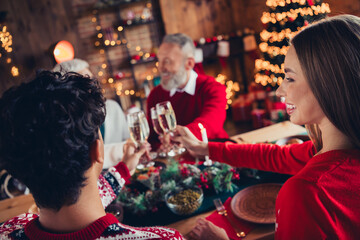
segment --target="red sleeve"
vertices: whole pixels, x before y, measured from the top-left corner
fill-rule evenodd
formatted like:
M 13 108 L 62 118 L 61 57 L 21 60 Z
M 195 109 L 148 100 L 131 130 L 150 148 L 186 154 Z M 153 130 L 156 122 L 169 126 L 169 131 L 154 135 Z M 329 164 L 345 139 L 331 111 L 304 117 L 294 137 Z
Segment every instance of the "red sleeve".
M 293 175 L 300 171 L 311 158 L 315 152 L 313 145 L 311 141 L 308 141 L 302 144 L 295 144 L 283 146 L 279 146 L 274 144 L 236 144 L 227 142 L 225 143 L 209 142 L 209 148 L 210 158 L 213 160 L 225 163 L 237 167 L 245 167 L 268 171 L 276 172 L 286 174 L 291 174 Z
M 126 181 L 129 179 L 130 179 L 131 175 L 128 168 L 123 162 L 120 162 L 115 166 L 114 167 L 120 174 L 122 178 Z
M 219 83 L 215 81 L 209 81 L 203 85 L 202 95 L 203 106 L 200 113 L 199 117 L 195 118 L 193 122 L 185 126 L 189 128 L 189 129 L 197 138 L 201 140 L 201 135 L 198 123 L 202 123 L 206 129 L 207 133 L 209 139 L 217 138 L 219 131 L 223 131 L 224 137 L 228 137 L 223 129 L 223 125 L 225 121 L 226 117 L 226 104 L 227 102 L 226 97 L 225 86 Z
M 275 239 L 338 239 L 336 223 L 332 220 L 333 218 L 327 209 L 329 209 L 326 203 L 326 198 L 322 189 L 317 186 L 316 183 L 309 182 L 303 179 L 296 178 L 292 178 L 285 183 L 279 193 L 276 204 L 276 230 Z

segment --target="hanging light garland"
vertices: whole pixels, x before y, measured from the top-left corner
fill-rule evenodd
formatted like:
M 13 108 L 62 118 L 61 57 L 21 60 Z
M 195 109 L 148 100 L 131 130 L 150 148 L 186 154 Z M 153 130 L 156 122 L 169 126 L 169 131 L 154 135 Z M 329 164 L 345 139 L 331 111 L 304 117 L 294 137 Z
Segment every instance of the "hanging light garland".
M 13 50 L 12 45 L 13 44 L 12 40 L 12 36 L 8 30 L 6 25 L 0 24 L 0 40 L 2 50 L 1 48 L 0 52 L 0 59 L 3 58 L 3 59 L 6 58 L 6 60 L 5 60 L 7 64 L 12 64 L 12 66 L 10 68 L 10 72 L 13 77 L 18 77 L 19 75 L 19 69 L 13 64 L 11 63 L 13 62 L 11 57 L 7 55 L 9 55 L 11 54 Z

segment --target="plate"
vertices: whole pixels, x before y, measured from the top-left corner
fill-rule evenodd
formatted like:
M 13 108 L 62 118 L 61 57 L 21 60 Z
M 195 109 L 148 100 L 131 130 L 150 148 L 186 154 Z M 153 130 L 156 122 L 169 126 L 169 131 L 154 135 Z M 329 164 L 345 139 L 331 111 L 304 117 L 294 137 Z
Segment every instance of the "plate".
M 275 223 L 275 203 L 277 196 L 282 184 L 272 183 L 265 184 L 261 184 L 248 187 L 238 192 L 233 198 L 231 202 L 231 209 L 234 215 L 241 219 L 251 222 L 255 223 L 259 223 L 266 224 Z
M 282 146 L 283 145 L 288 145 L 296 143 L 302 143 L 311 139 L 306 135 L 293 135 L 295 136 L 291 136 L 277 140 L 275 144 Z

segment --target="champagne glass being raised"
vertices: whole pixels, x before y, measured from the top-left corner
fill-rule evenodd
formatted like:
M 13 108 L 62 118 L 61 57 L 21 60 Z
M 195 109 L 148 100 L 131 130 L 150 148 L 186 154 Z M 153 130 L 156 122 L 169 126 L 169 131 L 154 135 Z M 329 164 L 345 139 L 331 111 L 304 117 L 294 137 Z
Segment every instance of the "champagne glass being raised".
M 170 134 L 175 130 L 176 126 L 176 118 L 175 113 L 170 102 L 167 101 L 156 104 L 156 111 L 158 115 L 160 125 L 164 132 L 165 133 Z M 169 156 L 174 156 L 181 153 L 185 151 L 185 149 L 183 148 L 179 148 L 178 146 L 174 145 L 172 149 L 168 153 Z
M 129 128 L 130 133 L 130 137 L 137 147 L 138 148 L 146 141 L 149 135 L 150 131 L 150 129 L 145 115 L 143 111 L 137 111 L 139 112 L 132 113 L 127 115 L 127 120 Z M 154 165 L 154 162 L 150 161 L 149 161 L 147 157 L 143 155 L 140 159 L 140 162 L 137 167 L 139 169 L 145 168 L 143 167 Z
M 150 109 L 151 113 L 151 118 L 153 125 L 154 131 L 160 136 L 162 136 L 164 133 L 164 131 L 160 125 L 159 118 L 155 107 L 153 107 Z M 158 155 L 163 158 L 167 156 L 167 153 L 162 151 L 159 151 Z

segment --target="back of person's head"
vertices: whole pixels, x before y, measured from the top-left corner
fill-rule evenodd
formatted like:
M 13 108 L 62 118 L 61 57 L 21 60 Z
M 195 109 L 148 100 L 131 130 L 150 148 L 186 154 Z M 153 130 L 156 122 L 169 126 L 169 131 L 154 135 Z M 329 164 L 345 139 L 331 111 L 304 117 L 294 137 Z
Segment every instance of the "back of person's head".
M 96 80 L 73 73 L 69 73 L 62 76 L 58 73 L 43 71 L 36 76 L 32 81 L 6 91 L 0 101 L 0 168 L 5 168 L 8 172 L 28 186 L 38 206 L 57 210 L 66 205 L 70 205 L 76 202 L 82 187 L 86 184 L 85 172 L 91 167 L 90 147 L 99 136 L 99 128 L 105 119 L 104 108 L 104 100 L 100 86 Z
M 195 55 L 195 46 L 193 40 L 188 36 L 182 33 L 175 33 L 177 34 L 172 34 L 166 35 L 163 39 L 162 43 L 171 43 L 179 45 L 184 55 L 184 57 L 194 57 Z
M 327 18 L 311 25 L 303 30 L 293 38 L 291 42 L 294 47 L 303 71 L 308 83 L 321 107 L 328 119 L 341 131 L 348 136 L 356 147 L 360 149 L 360 47 L 360 18 L 352 15 L 339 15 L 339 16 Z
M 80 59 L 76 59 L 76 58 L 71 60 L 62 62 L 56 65 L 52 70 L 52 71 L 57 72 L 64 74 L 68 72 L 74 72 L 78 73 L 87 68 L 89 68 L 89 64 L 85 61 Z

